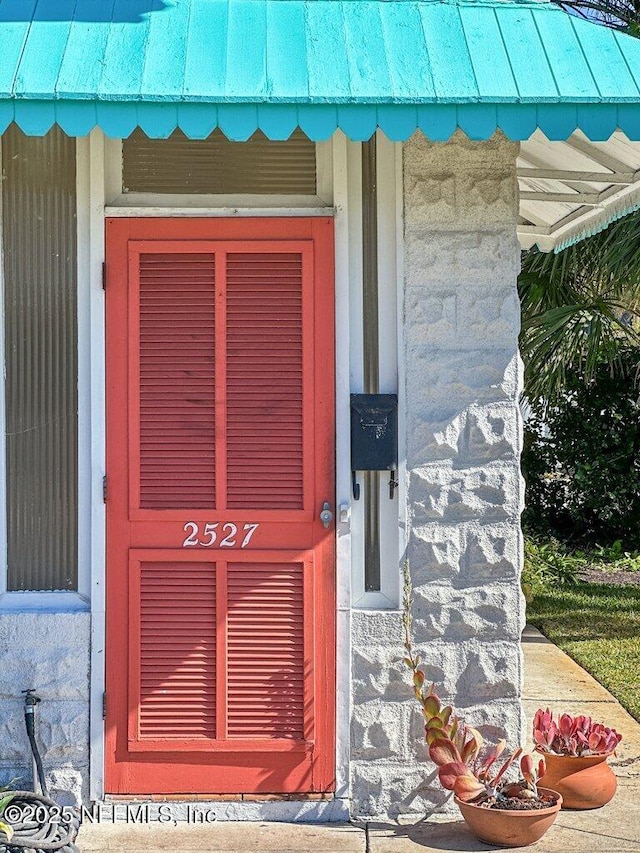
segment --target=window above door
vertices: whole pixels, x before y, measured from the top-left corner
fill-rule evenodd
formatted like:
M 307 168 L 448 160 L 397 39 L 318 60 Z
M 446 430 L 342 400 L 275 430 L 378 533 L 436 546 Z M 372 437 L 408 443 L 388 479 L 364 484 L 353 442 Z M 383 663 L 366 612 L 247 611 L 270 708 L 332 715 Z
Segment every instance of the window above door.
M 108 140 L 106 148 L 107 185 L 107 206 L 109 215 L 121 216 L 142 215 L 162 215 L 172 210 L 172 215 L 254 215 L 257 208 L 263 216 L 272 210 L 274 215 L 322 215 L 332 212 L 332 143 L 314 143 L 299 129 L 286 140 L 270 140 L 259 131 L 245 142 L 231 142 L 218 130 L 205 139 L 189 139 L 179 130 L 166 139 L 150 139 L 139 129 L 123 140 Z
M 298 130 L 287 141 L 271 141 L 258 131 L 245 143 L 230 142 L 219 130 L 204 140 L 189 139 L 180 131 L 176 131 L 167 139 L 150 139 L 139 129 L 122 143 L 123 193 L 202 194 L 316 195 L 316 145 Z

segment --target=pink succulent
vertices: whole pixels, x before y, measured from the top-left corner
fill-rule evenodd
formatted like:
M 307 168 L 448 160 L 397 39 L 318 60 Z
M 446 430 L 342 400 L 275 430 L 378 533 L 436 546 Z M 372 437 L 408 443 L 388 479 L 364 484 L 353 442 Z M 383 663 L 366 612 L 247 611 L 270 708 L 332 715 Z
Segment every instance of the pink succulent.
M 558 727 L 561 737 L 568 739 L 575 730 L 574 727 L 574 719 L 568 714 L 565 713 L 560 716 L 558 723 Z
M 588 737 L 588 734 L 592 727 L 592 721 L 589 716 L 579 715 L 574 718 L 572 726 L 572 733 Z
M 534 716 L 533 731 L 533 739 L 540 751 L 562 755 L 607 755 L 614 752 L 622 737 L 616 730 L 605 726 L 601 723 L 594 723 L 590 716 L 580 715 L 574 717 L 564 712 L 555 723 L 551 712 L 547 707 L 546 711 L 539 709 Z
M 555 723 L 551 721 L 546 728 L 534 725 L 534 740 L 537 745 L 548 751 L 552 746 L 558 735 L 558 731 Z
M 521 796 L 525 790 L 537 794 L 536 780 L 544 773 L 544 759 L 539 761 L 537 768 L 531 755 L 523 755 L 520 761 L 522 780 L 517 783 L 508 783 L 503 779 L 506 772 L 516 759 L 522 755 L 522 748 L 517 749 L 506 758 L 499 767 L 496 763 L 506 748 L 506 741 L 502 740 L 480 755 L 476 752 L 466 760 L 453 742 L 446 738 L 439 738 L 432 743 L 429 749 L 430 757 L 438 767 L 439 779 L 444 788 L 453 791 L 459 799 L 466 802 L 478 800 L 495 799 L 499 800 L 507 796 Z
M 536 713 L 534 717 L 534 727 L 541 730 L 545 730 L 549 727 L 552 722 L 552 713 L 548 707 L 545 712 L 540 708 Z

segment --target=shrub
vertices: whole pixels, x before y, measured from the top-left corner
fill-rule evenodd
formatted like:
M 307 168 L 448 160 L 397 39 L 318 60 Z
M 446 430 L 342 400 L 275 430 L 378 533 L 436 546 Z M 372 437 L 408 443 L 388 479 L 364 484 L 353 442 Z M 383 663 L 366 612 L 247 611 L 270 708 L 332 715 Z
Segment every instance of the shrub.
M 525 427 L 525 440 L 522 464 L 527 487 L 524 523 L 534 530 L 576 535 L 587 540 L 621 541 L 630 546 L 640 545 L 640 404 L 638 382 L 639 348 L 629 348 L 622 353 L 623 368 L 613 375 L 603 362 L 592 381 L 586 382 L 577 374 L 567 376 L 566 388 L 558 403 L 545 411 L 542 405 L 534 405 Z
M 524 564 L 522 576 L 522 584 L 525 597 L 529 600 L 532 593 L 544 587 L 575 585 L 579 579 L 579 572 L 586 561 L 572 554 L 569 549 L 553 538 L 547 542 L 534 535 L 530 535 L 525 538 L 524 549 Z

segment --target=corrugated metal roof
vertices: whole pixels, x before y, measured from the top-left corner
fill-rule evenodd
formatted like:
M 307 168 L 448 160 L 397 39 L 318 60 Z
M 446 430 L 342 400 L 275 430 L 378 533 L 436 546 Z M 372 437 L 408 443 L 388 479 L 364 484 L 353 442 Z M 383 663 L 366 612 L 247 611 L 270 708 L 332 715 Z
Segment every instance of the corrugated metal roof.
M 565 139 L 579 126 L 591 139 L 606 139 L 618 126 L 631 138 L 640 139 L 640 41 L 569 15 L 550 3 L 527 0 L 0 0 L 0 130 L 14 119 L 28 133 L 43 134 L 56 120 L 67 133 L 83 136 L 97 123 L 111 136 L 128 136 L 137 124 L 151 137 L 165 137 L 179 126 L 188 136 L 205 137 L 218 125 L 231 139 L 245 139 L 260 127 L 269 138 L 286 138 L 298 125 L 313 139 L 327 138 L 339 127 L 353 139 L 367 139 L 378 125 L 392 139 L 406 139 L 418 126 L 432 139 L 447 139 L 458 126 L 472 138 L 489 138 L 498 126 L 512 139 L 526 139 L 538 127 L 551 139 Z

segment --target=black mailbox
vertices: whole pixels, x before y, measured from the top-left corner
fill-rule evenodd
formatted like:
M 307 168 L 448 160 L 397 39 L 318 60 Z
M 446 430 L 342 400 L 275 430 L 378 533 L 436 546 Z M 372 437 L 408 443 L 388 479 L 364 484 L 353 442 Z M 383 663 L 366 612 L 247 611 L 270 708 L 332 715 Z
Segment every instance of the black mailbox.
M 392 498 L 397 483 L 394 476 L 398 462 L 398 428 L 397 423 L 398 405 L 397 394 L 351 394 L 351 460 L 354 498 L 359 500 L 359 487 L 356 481 L 356 471 L 387 470 L 391 472 L 390 487 L 390 497 Z

